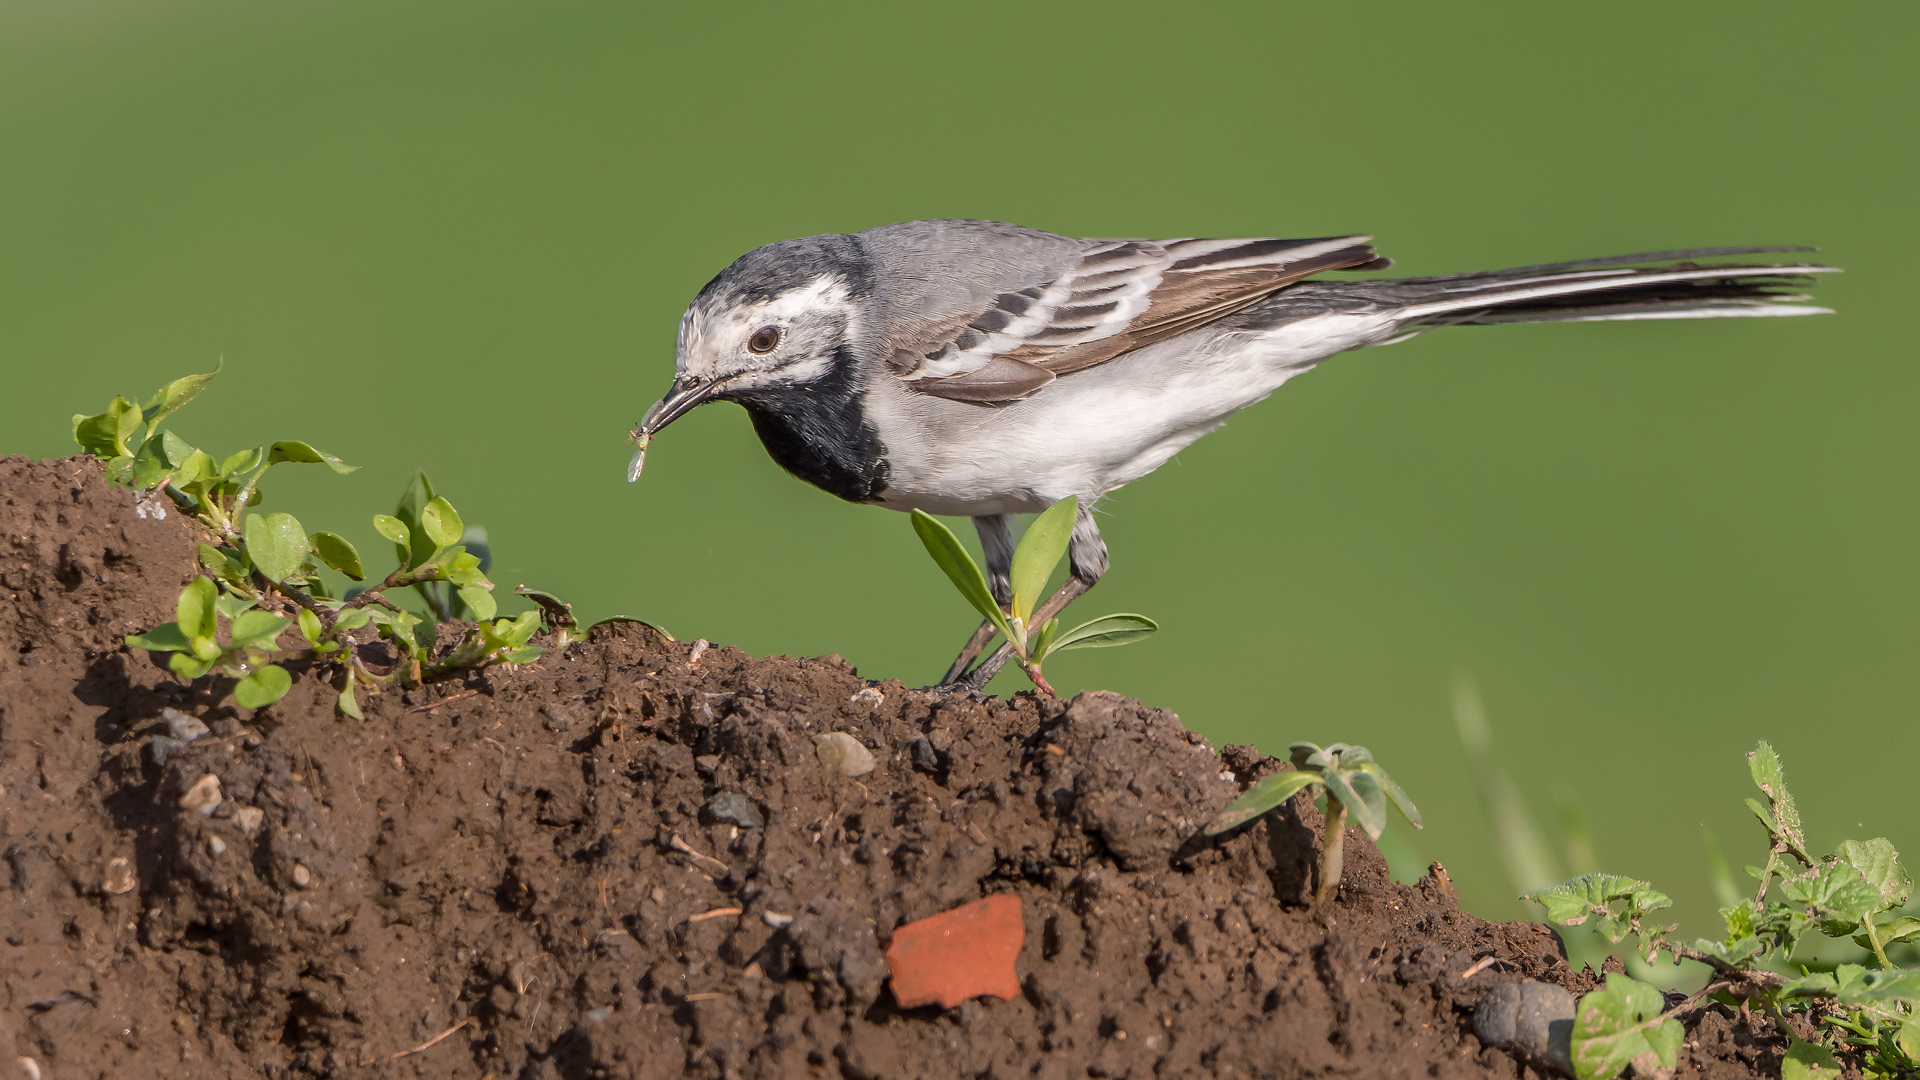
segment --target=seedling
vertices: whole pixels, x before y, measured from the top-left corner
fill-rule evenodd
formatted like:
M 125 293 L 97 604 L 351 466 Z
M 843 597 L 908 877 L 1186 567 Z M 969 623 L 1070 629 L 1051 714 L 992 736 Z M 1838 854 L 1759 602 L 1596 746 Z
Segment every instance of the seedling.
M 1031 633 L 1028 624 L 1054 570 L 1067 551 L 1077 508 L 1077 497 L 1067 497 L 1037 516 L 1015 549 L 1010 574 L 1011 602 L 1004 612 L 991 593 L 985 574 L 948 527 L 930 515 L 915 509 L 911 523 L 930 555 L 965 599 L 1014 646 L 1016 660 L 1037 688 L 1050 696 L 1058 696 L 1042 675 L 1041 664 L 1051 654 L 1076 649 L 1114 647 L 1139 640 L 1158 630 L 1157 622 L 1141 614 L 1125 613 L 1102 616 L 1061 632 L 1057 617 Z
M 1657 990 L 1618 974 L 1608 976 L 1607 989 L 1580 999 L 1573 1036 L 1573 1055 L 1579 1080 L 1610 1080 L 1639 1054 L 1653 1054 L 1651 1064 L 1673 1068 L 1682 1030 L 1677 1016 L 1717 999 L 1732 1005 L 1743 1001 L 1772 1017 L 1791 1045 L 1782 1071 L 1788 1076 L 1838 1075 L 1837 1052 L 1854 1056 L 1865 1077 L 1920 1076 L 1920 968 L 1898 966 L 1887 955 L 1888 946 L 1920 940 L 1920 919 L 1897 914 L 1913 893 L 1913 882 L 1888 840 L 1846 841 L 1824 858 L 1812 855 L 1776 752 L 1763 741 L 1748 755 L 1751 776 L 1765 798 L 1746 800 L 1768 836 L 1765 864 L 1746 868 L 1758 884 L 1755 895 L 1721 909 L 1726 937 L 1684 943 L 1669 936 L 1677 927 L 1650 923 L 1648 916 L 1670 904 L 1668 898 L 1641 880 L 1593 873 L 1524 896 L 1545 906 L 1548 921 L 1564 928 L 1591 923 L 1613 945 L 1631 938 L 1649 961 L 1659 952 L 1707 963 L 1716 973 L 1708 987 L 1673 1009 L 1657 1012 Z M 1799 969 L 1798 978 L 1761 965 L 1788 961 L 1805 934 L 1814 930 L 1827 938 L 1852 941 L 1872 964 L 1839 963 L 1826 970 Z M 1810 1015 L 1829 1028 L 1820 1044 L 1801 1041 L 1784 1019 L 1791 1011 Z
M 168 654 L 170 668 L 190 681 L 219 670 L 236 678 L 235 701 L 255 709 L 279 700 L 291 686 L 291 674 L 268 660 L 282 631 L 296 625 L 311 659 L 328 668 L 341 714 L 362 717 L 356 690 L 433 681 L 461 670 L 497 663 L 532 663 L 543 651 L 530 640 L 542 629 L 541 612 L 566 611 L 565 623 L 554 626 L 560 646 L 584 636 L 565 605 L 543 593 L 535 596 L 540 606 L 515 618 L 499 618 L 488 578 L 484 529 L 467 526 L 449 501 L 435 493 L 425 473 L 416 473 L 392 515 L 374 514 L 374 529 L 394 544 L 398 566 L 375 585 L 334 598 L 319 573 L 326 566 L 357 582 L 365 579 L 363 559 L 352 543 L 334 532 L 308 532 L 292 514 L 248 512 L 261 501 L 260 479 L 280 463 L 322 463 L 341 475 L 356 469 L 302 441 L 279 442 L 216 459 L 161 425 L 205 389 L 218 372 L 175 379 L 141 407 L 116 396 L 102 415 L 73 417 L 73 435 L 82 448 L 106 459 L 107 478 L 120 486 L 162 492 L 207 529 L 210 536 L 198 544 L 202 574 L 179 596 L 176 621 L 126 639 L 128 645 Z M 356 654 L 345 635 L 370 624 L 395 647 L 401 662 L 378 673 Z M 436 661 L 437 623 L 470 615 L 478 624 Z M 424 616 L 400 607 L 387 594 L 413 587 L 428 607 Z M 292 618 L 259 609 L 263 603 L 283 603 Z M 229 623 L 226 644 L 217 639 L 219 616 Z
M 1336 742 L 1324 748 L 1304 741 L 1290 746 L 1293 769 L 1263 778 L 1207 823 L 1203 834 L 1211 836 L 1243 825 L 1277 809 L 1301 789 L 1317 788 L 1326 791 L 1327 800 L 1314 905 L 1319 907 L 1337 891 L 1343 870 L 1344 825 L 1349 814 L 1376 841 L 1386 825 L 1385 804 L 1389 799 L 1414 828 L 1423 828 L 1422 818 L 1408 797 L 1364 747 Z

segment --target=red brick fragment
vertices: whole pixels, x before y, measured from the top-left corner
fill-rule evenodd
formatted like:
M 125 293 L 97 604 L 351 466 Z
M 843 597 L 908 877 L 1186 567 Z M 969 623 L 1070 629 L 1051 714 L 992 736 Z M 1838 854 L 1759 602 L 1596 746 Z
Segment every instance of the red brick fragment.
M 1021 993 L 1014 963 L 1025 938 L 1020 897 L 1004 892 L 897 928 L 886 952 L 893 992 L 901 1007 L 910 1008 L 935 1003 L 949 1009 L 974 996 L 990 995 L 1009 1001 Z

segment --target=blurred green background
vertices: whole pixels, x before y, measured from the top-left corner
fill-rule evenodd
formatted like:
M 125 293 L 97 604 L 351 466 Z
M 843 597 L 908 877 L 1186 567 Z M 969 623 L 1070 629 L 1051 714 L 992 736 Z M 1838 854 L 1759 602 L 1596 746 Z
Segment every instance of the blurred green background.
M 1390 833 L 1400 858 L 1441 858 L 1476 911 L 1520 916 L 1452 721 L 1451 681 L 1470 672 L 1486 702 L 1498 755 L 1543 818 L 1559 800 L 1584 808 L 1600 863 L 1673 891 L 1688 931 L 1717 931 L 1699 836 L 1710 825 L 1737 866 L 1761 857 L 1741 754 L 1761 735 L 1780 746 L 1818 845 L 1883 833 L 1919 856 L 1914 459 L 1919 374 L 1905 330 L 1916 286 L 1914 4 L 1405 5 L 377 3 L 8 0 L 0 20 L 0 453 L 69 454 L 67 417 L 225 359 L 226 373 L 176 427 L 214 450 L 297 436 L 365 467 L 346 479 L 287 467 L 269 481 L 271 505 L 382 551 L 369 525 L 419 465 L 494 542 L 497 581 L 557 591 L 589 616 L 625 612 L 760 653 L 842 653 L 870 676 L 931 682 L 974 623 L 895 513 L 843 504 L 780 473 L 731 405 L 700 410 L 656 444 L 644 483 L 625 484 L 626 432 L 669 381 L 677 316 L 702 283 L 738 254 L 767 241 L 919 217 L 980 216 L 1095 237 L 1370 234 L 1413 275 L 1692 245 L 1809 242 L 1850 272 L 1821 286 L 1837 318 L 1461 329 L 1335 360 L 1104 504 L 1115 569 L 1086 605 L 1155 614 L 1165 632 L 1131 649 L 1063 655 L 1048 670 L 1063 691 L 1110 687 L 1172 709 L 1217 742 L 1359 741 L 1370 745 L 1428 813 L 1424 834 Z

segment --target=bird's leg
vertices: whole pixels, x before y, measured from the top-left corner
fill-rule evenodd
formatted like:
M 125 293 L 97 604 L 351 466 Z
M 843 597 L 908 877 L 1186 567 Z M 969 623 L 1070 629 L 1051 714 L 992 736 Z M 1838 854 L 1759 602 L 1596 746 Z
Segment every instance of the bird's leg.
M 1069 549 L 1070 576 L 1035 612 L 1030 622 L 1030 632 L 1036 633 L 1075 600 L 1096 584 L 1109 567 L 1108 553 L 1092 514 L 1092 499 L 1083 499 L 1079 504 Z M 1012 642 L 1003 642 L 1001 646 L 977 667 L 957 681 L 957 685 L 968 690 L 981 690 L 1014 655 Z
M 982 545 L 990 590 L 995 600 L 1004 609 L 1011 603 L 1010 568 L 1015 545 L 1011 530 L 1012 520 L 1010 514 L 975 516 L 973 520 Z M 983 620 L 941 681 L 942 685 L 954 683 L 978 656 L 997 631 L 992 621 Z

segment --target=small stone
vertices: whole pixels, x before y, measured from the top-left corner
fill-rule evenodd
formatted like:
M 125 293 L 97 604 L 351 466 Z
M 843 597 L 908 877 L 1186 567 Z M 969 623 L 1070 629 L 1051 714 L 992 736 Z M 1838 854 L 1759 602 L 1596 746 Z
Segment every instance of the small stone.
M 227 845 L 218 836 L 208 838 L 208 848 L 212 855 L 217 856 L 223 855 L 227 849 Z
M 127 893 L 135 887 L 136 881 L 130 862 L 126 857 L 116 857 L 108 861 L 103 878 L 103 888 L 107 893 L 117 895 Z
M 914 768 L 929 774 L 938 773 L 940 766 L 938 753 L 930 740 L 924 736 L 914 738 L 909 747 Z
M 242 806 L 234 811 L 233 818 L 249 836 L 256 833 L 262 825 L 264 818 L 264 811 L 258 807 L 250 806 Z
M 764 911 L 761 916 L 765 925 L 776 930 L 783 929 L 788 926 L 794 921 L 794 917 L 790 914 L 779 913 L 771 911 Z
M 884 702 L 884 696 L 876 687 L 867 687 L 854 694 L 850 700 L 850 704 L 857 707 L 876 708 Z
M 208 816 L 223 800 L 219 779 L 216 775 L 210 773 L 204 775 L 195 781 L 179 801 L 179 805 L 184 809 Z
M 1474 1014 L 1474 1031 L 1483 1043 L 1519 1053 L 1538 1065 L 1552 1068 L 1568 1076 L 1574 1075 L 1570 1054 L 1570 1043 L 1575 1015 L 1575 1000 L 1568 991 L 1557 985 L 1530 980 L 1495 987 L 1484 996 Z
M 209 733 L 209 727 L 200 719 L 171 708 L 164 708 L 161 715 L 167 723 L 172 737 L 183 743 L 187 743 Z
M 717 823 L 726 823 L 749 829 L 762 827 L 765 821 L 750 799 L 738 793 L 724 791 L 710 799 L 703 808 L 710 821 Z
M 694 761 L 697 771 L 703 775 L 711 775 L 719 768 L 721 760 L 718 755 L 703 755 L 695 757 Z
M 815 736 L 816 754 L 821 766 L 829 772 L 851 777 L 864 775 L 874 770 L 876 763 L 870 751 L 851 736 L 843 732 L 833 732 Z
M 168 757 L 174 751 L 186 745 L 183 741 L 167 736 L 154 736 L 149 743 L 149 749 L 157 766 L 164 766 Z
M 612 1010 L 607 1007 L 601 1007 L 590 1010 L 586 1014 L 587 1019 L 595 1023 L 603 1023 L 610 1018 Z
M 312 875 L 309 869 L 302 864 L 295 863 L 291 875 L 294 885 L 299 888 L 304 889 L 309 887 L 312 881 Z

